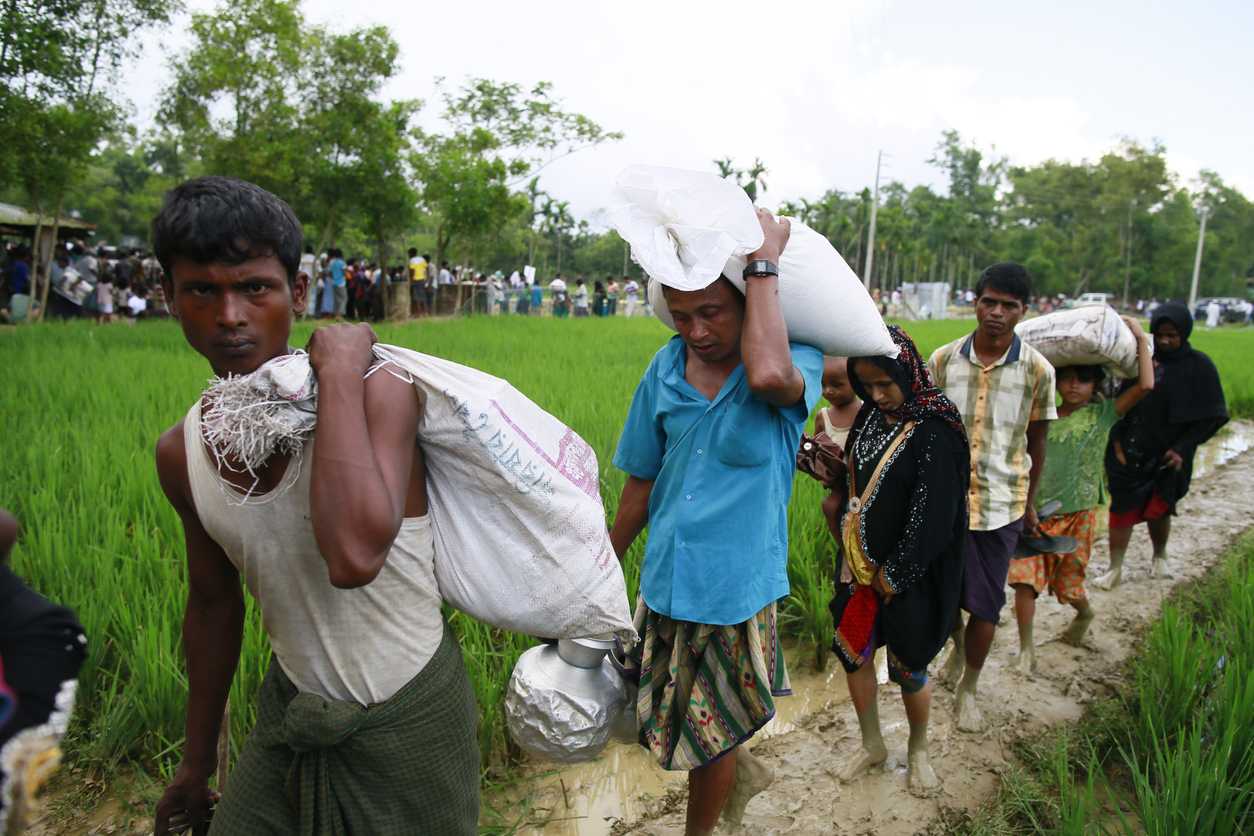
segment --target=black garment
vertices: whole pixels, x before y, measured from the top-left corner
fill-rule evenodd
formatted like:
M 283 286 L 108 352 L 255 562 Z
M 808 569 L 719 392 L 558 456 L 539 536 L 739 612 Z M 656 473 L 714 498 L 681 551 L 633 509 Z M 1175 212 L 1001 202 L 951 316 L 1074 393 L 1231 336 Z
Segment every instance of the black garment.
M 1156 492 L 1168 505 L 1172 515 L 1176 514 L 1176 503 L 1186 495 L 1189 489 L 1196 448 L 1214 435 L 1229 419 L 1219 375 L 1208 355 L 1192 348 L 1187 339 L 1193 327 L 1186 307 L 1179 303 L 1169 303 L 1157 309 L 1152 320 L 1151 330 L 1165 319 L 1175 325 L 1182 338 L 1181 347 L 1173 352 L 1155 355 L 1155 388 L 1112 428 L 1105 455 L 1105 463 L 1111 496 L 1111 513 L 1125 513 L 1144 506 Z M 1166 466 L 1162 457 L 1171 449 L 1183 458 L 1180 472 Z M 1120 463 L 1115 452 L 1115 442 L 1121 445 L 1127 464 Z M 1123 385 L 1126 389 L 1134 383 L 1128 379 Z
M 86 655 L 86 645 L 82 627 L 68 608 L 54 604 L 32 590 L 5 565 L 0 564 L 0 652 L 6 684 L 16 694 L 18 702 L 15 712 L 0 730 L 0 747 L 21 730 L 47 722 L 55 707 L 55 700 L 64 682 L 75 679 Z
M 950 634 L 957 611 L 962 582 L 963 553 L 968 522 L 966 495 L 969 478 L 969 448 L 941 417 L 918 420 L 883 472 L 878 487 L 861 510 L 863 550 L 871 563 L 883 570 L 885 580 L 896 593 L 879 614 L 883 637 L 897 658 L 908 670 L 922 670 L 937 656 Z M 860 495 L 865 489 L 883 453 L 905 424 L 890 425 L 875 404 L 866 402 L 859 413 L 847 452 Z

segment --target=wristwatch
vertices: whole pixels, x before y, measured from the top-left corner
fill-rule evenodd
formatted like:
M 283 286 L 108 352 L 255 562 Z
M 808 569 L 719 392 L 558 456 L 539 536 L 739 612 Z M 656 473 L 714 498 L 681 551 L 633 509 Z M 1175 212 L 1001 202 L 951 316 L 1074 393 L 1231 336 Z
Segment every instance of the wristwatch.
M 763 259 L 760 259 L 749 262 L 743 272 L 743 279 L 747 281 L 750 277 L 754 276 L 779 275 L 779 270 L 777 265 L 768 260 Z

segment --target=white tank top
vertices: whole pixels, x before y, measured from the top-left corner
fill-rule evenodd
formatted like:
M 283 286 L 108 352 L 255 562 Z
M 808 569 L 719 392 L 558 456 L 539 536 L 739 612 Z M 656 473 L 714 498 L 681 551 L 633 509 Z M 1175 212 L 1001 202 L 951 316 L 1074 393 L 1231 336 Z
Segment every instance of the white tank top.
M 434 575 L 433 537 L 428 516 L 405 518 L 381 571 L 372 583 L 355 589 L 334 588 L 314 537 L 309 500 L 313 438 L 289 464 L 281 482 L 273 491 L 247 498 L 222 478 L 208 452 L 200 430 L 201 405 L 199 400 L 185 416 L 184 437 L 194 505 L 204 528 L 242 574 L 249 591 L 261 609 L 263 625 L 279 664 L 298 690 L 328 699 L 368 704 L 386 701 L 424 668 L 443 639 L 442 601 Z

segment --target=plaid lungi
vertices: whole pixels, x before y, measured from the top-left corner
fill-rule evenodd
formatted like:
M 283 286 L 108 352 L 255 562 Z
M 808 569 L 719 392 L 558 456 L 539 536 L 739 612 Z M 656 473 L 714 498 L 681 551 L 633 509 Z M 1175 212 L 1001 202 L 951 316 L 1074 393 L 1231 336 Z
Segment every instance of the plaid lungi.
M 776 624 L 776 607 L 773 603 L 743 623 L 727 626 L 678 621 L 652 611 L 641 598 L 637 604 L 635 627 L 642 639 L 628 655 L 628 671 L 639 670 L 637 710 L 640 743 L 651 751 L 662 767 L 669 770 L 691 770 L 711 762 L 747 740 L 775 715 L 774 697 L 792 695 Z
M 478 834 L 480 757 L 476 734 L 478 718 L 475 700 L 456 637 L 446 624 L 441 646 L 420 673 L 386 702 L 365 706 L 299 692 L 273 660 L 258 694 L 258 721 L 247 740 L 241 760 L 231 774 L 211 827 L 211 836 L 332 836 L 400 834 L 467 836 Z

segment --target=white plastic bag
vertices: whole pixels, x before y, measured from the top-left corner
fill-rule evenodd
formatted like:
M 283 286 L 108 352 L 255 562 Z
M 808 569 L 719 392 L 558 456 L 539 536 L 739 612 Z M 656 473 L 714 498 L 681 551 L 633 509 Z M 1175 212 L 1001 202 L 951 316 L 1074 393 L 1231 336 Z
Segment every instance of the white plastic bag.
M 377 345 L 374 353 L 408 373 L 419 394 L 422 410 L 418 433 L 427 471 L 428 497 L 435 548 L 435 575 L 445 602 L 491 626 L 541 637 L 578 638 L 614 633 L 627 642 L 636 640 L 623 573 L 609 540 L 599 488 L 600 474 L 595 451 L 577 434 L 529 400 L 506 381 L 471 368 L 395 346 Z
M 753 206 L 742 188 L 711 173 L 636 165 L 623 170 L 612 193 L 611 221 L 632 249 L 632 255 L 650 276 L 649 301 L 657 317 L 674 330 L 662 292 L 662 285 L 681 290 L 700 290 L 725 274 L 743 292 L 745 285 L 742 275 L 747 256 L 762 245 L 764 238 Z M 825 354 L 849 356 L 896 355 L 897 351 L 875 305 L 858 278 L 827 239 L 796 219 L 790 218 L 791 232 L 778 266 L 781 307 L 792 342 L 814 346 Z
M 1100 365 L 1113 376 L 1125 378 L 1138 374 L 1137 339 L 1113 308 L 1107 305 L 1089 305 L 1057 311 L 1020 322 L 1016 327 L 1016 332 L 1022 340 L 1037 350 L 1055 367 L 1070 365 Z

